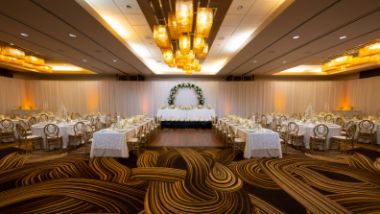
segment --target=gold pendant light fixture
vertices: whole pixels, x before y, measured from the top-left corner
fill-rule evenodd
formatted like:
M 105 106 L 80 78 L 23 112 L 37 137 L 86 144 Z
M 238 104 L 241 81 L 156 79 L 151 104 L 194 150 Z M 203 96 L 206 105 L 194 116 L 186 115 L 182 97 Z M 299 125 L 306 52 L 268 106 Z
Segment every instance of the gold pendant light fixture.
M 18 67 L 39 72 L 51 73 L 53 69 L 49 66 L 45 65 L 45 60 L 41 58 L 31 55 L 26 55 L 25 52 L 16 48 L 8 46 L 0 46 L 0 63 L 9 64 L 9 65 Z
M 196 15 L 194 9 L 193 0 L 176 0 L 174 10 L 162 15 L 164 15 L 165 24 L 153 25 L 153 38 L 160 49 L 161 49 L 165 63 L 171 67 L 176 67 L 184 70 L 186 74 L 190 74 L 201 71 L 201 64 L 198 60 L 206 58 L 208 51 L 208 45 L 206 41 L 212 27 L 214 14 L 212 8 L 202 7 L 198 4 Z M 194 21 L 194 13 L 196 17 Z M 195 27 L 192 26 L 194 22 Z

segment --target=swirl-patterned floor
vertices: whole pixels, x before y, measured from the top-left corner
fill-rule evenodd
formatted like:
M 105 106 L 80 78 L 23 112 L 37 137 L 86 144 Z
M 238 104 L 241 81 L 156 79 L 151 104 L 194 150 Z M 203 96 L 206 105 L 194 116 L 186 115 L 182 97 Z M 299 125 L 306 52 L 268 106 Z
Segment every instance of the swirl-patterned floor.
M 370 158 L 360 153 L 355 152 L 345 155 L 288 154 L 282 159 L 255 159 L 245 160 L 234 156 L 230 149 L 193 149 L 187 148 L 146 150 L 137 160 L 133 155 L 130 159 L 98 158 L 90 159 L 87 154 L 74 153 L 41 160 L 33 160 L 14 151 L 3 152 L 3 156 L 0 161 L 0 213 L 87 213 L 91 212 L 114 213 L 308 213 L 369 213 L 380 212 L 380 159 Z

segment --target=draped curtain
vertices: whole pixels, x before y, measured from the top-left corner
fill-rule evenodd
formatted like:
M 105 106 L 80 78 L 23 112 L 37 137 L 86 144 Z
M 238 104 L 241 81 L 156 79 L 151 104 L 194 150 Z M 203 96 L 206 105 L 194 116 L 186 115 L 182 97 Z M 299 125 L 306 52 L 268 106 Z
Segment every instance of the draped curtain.
M 265 80 L 238 82 L 199 80 L 174 80 L 128 81 L 120 81 L 102 80 L 90 81 L 24 80 L 0 77 L 0 113 L 5 113 L 20 106 L 31 106 L 35 109 L 39 109 L 59 113 L 63 107 L 69 112 L 88 113 L 92 112 L 117 113 L 126 116 L 130 116 L 138 114 L 146 114 L 152 117 L 161 105 L 167 104 L 167 100 L 171 88 L 182 82 L 190 82 L 199 86 L 203 91 L 207 105 L 213 106 L 220 117 L 226 114 L 235 114 L 247 117 L 255 113 L 278 112 L 291 114 L 297 112 L 304 112 L 307 107 L 311 105 L 315 112 L 330 111 L 342 108 L 360 110 L 366 114 L 379 115 L 380 103 L 380 77 L 364 79 L 337 81 L 287 81 Z M 184 89 L 178 91 L 175 103 L 185 105 L 197 105 L 197 100 L 194 92 Z

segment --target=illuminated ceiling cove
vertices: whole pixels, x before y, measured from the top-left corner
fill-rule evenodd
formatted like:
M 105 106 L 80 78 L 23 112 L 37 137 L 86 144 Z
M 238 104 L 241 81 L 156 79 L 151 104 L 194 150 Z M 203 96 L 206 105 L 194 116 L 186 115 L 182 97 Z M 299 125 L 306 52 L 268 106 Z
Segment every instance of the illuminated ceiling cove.
M 172 68 L 165 64 L 160 48 L 155 43 L 152 38 L 153 32 L 140 7 L 136 0 L 77 0 L 77 2 L 110 31 L 151 70 L 154 74 L 186 74 L 183 70 L 176 68 Z M 253 1 L 233 0 L 217 33 L 215 40 L 209 48 L 209 53 L 202 63 L 202 67 L 201 71 L 196 73 L 202 75 L 215 75 L 244 47 L 253 39 L 262 28 L 269 23 L 278 12 L 279 8 L 285 4 L 289 5 L 290 0 L 257 0 Z

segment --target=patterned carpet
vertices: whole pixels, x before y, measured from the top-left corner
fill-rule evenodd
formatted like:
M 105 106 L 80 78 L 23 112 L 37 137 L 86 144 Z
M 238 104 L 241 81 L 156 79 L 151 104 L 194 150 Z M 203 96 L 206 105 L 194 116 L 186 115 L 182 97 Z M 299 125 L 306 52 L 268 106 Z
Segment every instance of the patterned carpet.
M 16 149 L 0 150 L 0 213 L 92 213 L 96 212 L 109 213 L 308 213 L 369 213 L 380 212 L 380 154 L 376 151 L 359 150 L 346 154 L 337 153 L 329 155 L 319 153 L 307 154 L 288 154 L 282 159 L 242 159 L 241 154 L 235 156 L 231 150 L 219 148 L 196 149 L 186 148 L 162 148 L 146 150 L 138 159 L 133 155 L 128 159 L 100 158 L 90 159 L 87 152 L 72 152 L 68 154 L 53 154 L 48 158 L 41 158 L 37 156 L 19 155 Z

